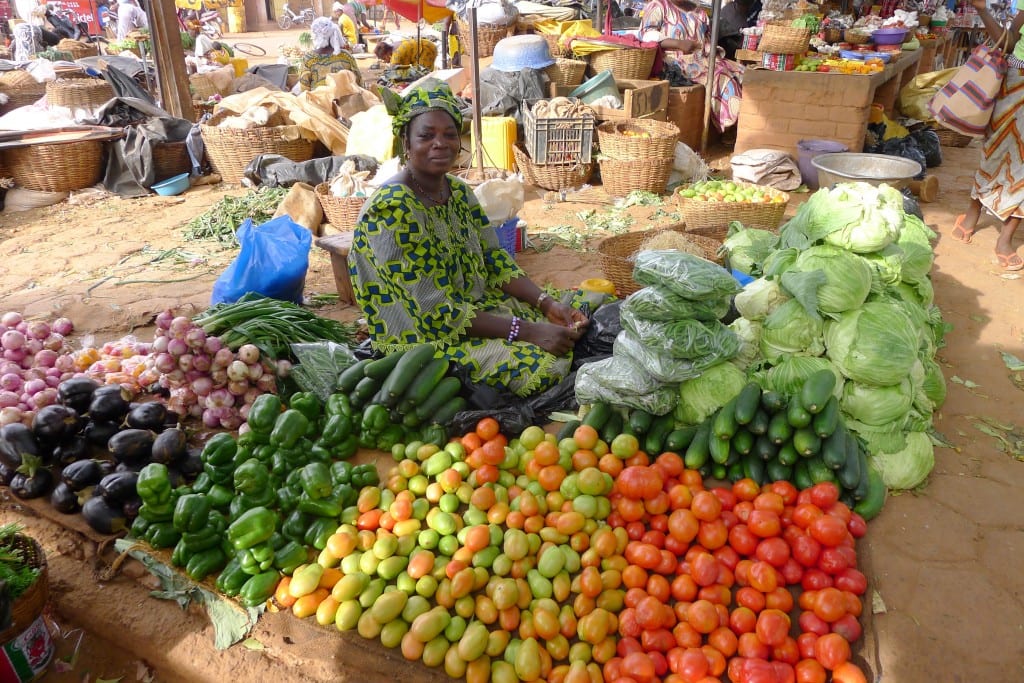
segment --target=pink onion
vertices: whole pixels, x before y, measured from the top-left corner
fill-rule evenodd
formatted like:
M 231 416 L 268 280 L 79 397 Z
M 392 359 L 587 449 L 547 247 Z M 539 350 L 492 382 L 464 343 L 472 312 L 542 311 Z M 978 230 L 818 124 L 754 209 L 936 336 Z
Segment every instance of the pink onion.
M 185 380 L 184 372 L 179 369 L 174 370 L 164 375 L 172 387 L 183 384 Z
M 5 349 L 3 352 L 3 357 L 7 360 L 13 361 L 19 364 L 27 357 L 27 352 L 21 348 L 16 349 Z
M 75 376 L 75 373 L 65 371 L 60 374 L 60 378 L 61 382 L 71 379 Z
M 203 397 L 208 396 L 213 389 L 213 382 L 211 378 L 207 377 L 199 377 L 191 381 L 191 387 L 197 396 Z
M 44 349 L 36 353 L 34 359 L 36 366 L 47 368 L 51 368 L 55 366 L 58 355 L 54 350 Z
M 58 398 L 57 389 L 52 387 L 48 387 L 40 391 L 32 396 L 31 403 L 36 409 L 55 404 Z
M 27 356 L 33 356 L 40 351 L 43 350 L 43 342 L 35 338 L 28 338 L 21 350 L 25 351 Z
M 277 379 L 271 374 L 265 373 L 258 378 L 256 385 L 257 389 L 263 393 L 272 393 L 276 391 L 277 385 Z
M 212 370 L 210 376 L 216 386 L 220 387 L 226 385 L 228 381 L 227 373 L 225 369 L 221 368 Z
M 233 395 L 239 397 L 243 396 L 248 391 L 249 387 L 248 381 L 243 380 L 238 381 L 229 381 L 227 387 L 228 391 Z
M 188 386 L 183 385 L 171 389 L 170 396 L 169 397 L 187 406 L 198 402 L 197 394 Z
M 22 421 L 23 417 L 22 411 L 16 407 L 10 406 L 0 409 L 0 426 L 5 426 L 9 424 L 18 423 Z
M 200 404 L 196 403 L 187 407 L 187 415 L 188 415 L 194 418 L 201 418 L 204 411 L 204 408 Z M 185 415 L 184 411 L 182 414 Z
M 249 405 L 253 403 L 263 392 L 256 387 L 250 386 L 246 391 L 243 397 L 243 405 Z
M 19 395 L 14 391 L 5 390 L 0 392 L 0 408 L 16 407 L 20 400 Z
M 61 381 L 59 375 L 48 375 L 44 380 L 48 387 L 54 388 L 58 387 Z
M 240 425 L 238 429 L 238 435 L 241 436 L 251 431 L 251 429 L 247 422 Z M 239 414 L 243 420 L 247 420 L 247 418 L 250 406 L 246 405 L 239 410 Z
M 52 333 L 42 342 L 43 348 L 54 351 L 59 352 L 63 351 L 65 346 L 65 341 L 64 336 L 56 333 Z
M 53 366 L 63 373 L 75 371 L 75 362 L 73 356 L 69 354 L 59 354 Z
M 212 355 L 217 353 L 223 346 L 223 344 L 219 337 L 213 336 L 208 336 L 205 341 L 204 348 L 207 353 Z
M 216 367 L 225 368 L 235 360 L 235 354 L 229 349 L 224 347 L 215 352 L 213 359 L 213 365 Z
M 22 378 L 26 381 L 37 379 L 44 379 L 47 373 L 45 369 L 32 367 L 23 371 Z
M 51 332 L 50 326 L 45 321 L 35 321 L 28 324 L 28 335 L 41 341 L 47 338 Z
M 23 335 L 27 335 L 28 327 L 28 322 L 23 320 L 13 327 L 17 331 L 23 334 Z
M 66 317 L 60 317 L 51 323 L 51 331 L 63 336 L 69 336 L 73 331 L 74 327 L 72 321 Z
M 197 326 L 190 329 L 186 334 L 184 340 L 191 349 L 203 349 L 205 345 L 206 336 L 205 332 L 202 328 Z
M 263 373 L 263 366 L 259 363 L 248 364 L 247 378 L 252 382 L 256 382 Z
M 154 320 L 157 327 L 161 330 L 168 330 L 174 317 L 174 315 L 172 311 L 168 309 L 163 311 L 156 316 Z
M 152 350 L 157 353 L 163 353 L 167 352 L 168 346 L 170 339 L 165 336 L 157 336 L 154 340 L 152 346 Z
M 26 338 L 24 334 L 16 330 L 9 330 L 0 335 L 0 345 L 6 350 L 18 350 L 22 348 L 26 342 Z
M 210 356 L 204 353 L 196 353 L 192 359 L 192 367 L 196 370 L 203 373 L 207 373 L 210 371 L 212 363 Z
M 20 375 L 22 371 L 20 365 L 16 362 L 5 360 L 0 360 L 0 375 L 4 375 L 10 373 Z
M 221 426 L 221 409 L 216 409 L 208 408 L 202 412 L 202 419 L 204 426 L 211 428 L 216 428 Z
M 0 389 L 10 392 L 20 392 L 24 384 L 24 380 L 20 374 L 12 373 L 6 373 L 0 377 Z
M 248 379 L 248 368 L 247 364 L 240 360 L 234 360 L 227 368 L 227 375 L 229 380 L 234 381 L 242 381 Z
M 20 313 L 11 311 L 12 312 L 7 312 L 0 316 L 0 323 L 9 328 L 14 328 L 24 320 Z
M 234 406 L 235 402 L 235 396 L 227 389 L 222 387 L 213 390 L 206 398 L 206 406 L 209 408 L 226 408 Z
M 288 377 L 291 371 L 292 363 L 287 360 L 284 359 L 277 361 L 277 373 L 278 377 Z
M 256 346 L 252 344 L 244 344 L 238 350 L 238 359 L 247 365 L 259 362 L 260 352 Z
M 178 357 L 188 352 L 188 345 L 182 340 L 177 338 L 173 338 L 168 341 L 167 352 L 174 357 Z
M 221 427 L 231 430 L 238 429 L 244 421 L 237 411 L 231 411 L 227 416 L 222 418 L 220 422 Z
M 136 379 L 140 387 L 147 388 L 159 380 L 161 374 L 154 368 L 148 368 L 142 372 Z
M 174 370 L 178 366 L 175 360 L 169 353 L 160 353 L 153 358 L 153 367 L 158 371 L 162 373 L 168 373 Z
M 178 357 L 178 366 L 182 371 L 186 373 L 190 372 L 193 368 L 192 364 L 193 358 L 192 354 L 186 353 Z
M 31 396 L 46 389 L 46 382 L 42 379 L 32 379 L 24 383 L 23 388 L 23 392 L 29 396 Z
M 171 336 L 178 339 L 182 339 L 192 326 L 192 322 L 188 317 L 182 316 L 177 316 L 172 319 L 170 323 L 169 329 Z

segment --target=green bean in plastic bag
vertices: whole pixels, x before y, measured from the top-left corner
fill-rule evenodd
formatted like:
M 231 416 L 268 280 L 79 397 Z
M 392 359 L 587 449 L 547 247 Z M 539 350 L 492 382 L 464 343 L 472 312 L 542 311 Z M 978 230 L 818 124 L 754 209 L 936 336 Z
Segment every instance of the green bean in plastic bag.
M 652 285 L 639 290 L 628 297 L 621 305 L 621 310 L 629 312 L 636 317 L 654 321 L 672 321 L 682 319 L 693 319 L 705 321 L 718 321 L 729 312 L 730 303 L 727 297 L 697 301 L 684 298 L 666 287 L 659 285 Z
M 717 361 L 730 359 L 739 351 L 739 342 L 734 333 L 719 321 L 703 322 L 697 320 L 653 321 L 632 315 L 628 310 L 621 310 L 620 316 L 623 326 L 634 334 L 640 343 L 680 359 L 695 359 L 712 357 Z
M 638 284 L 664 286 L 684 298 L 694 300 L 720 299 L 737 293 L 741 288 L 735 278 L 721 266 L 697 256 L 676 250 L 646 250 L 638 252 L 634 267 L 633 278 Z
M 652 376 L 664 383 L 678 383 L 697 377 L 707 368 L 719 362 L 718 358 L 713 356 L 689 360 L 676 358 L 652 348 L 642 343 L 629 330 L 623 330 L 616 338 L 613 348 L 615 356 L 628 356 L 640 365 Z
M 577 371 L 575 383 L 576 399 L 581 404 L 603 402 L 626 407 L 640 409 L 655 415 L 664 415 L 673 410 L 678 399 L 678 386 L 673 384 L 662 384 L 654 380 L 653 385 L 646 384 L 640 388 L 655 387 L 647 392 L 639 393 L 634 390 L 615 390 L 602 383 L 614 376 L 619 384 L 626 367 L 634 368 L 629 372 L 642 376 L 647 374 L 640 367 L 628 359 L 614 356 L 604 360 L 582 365 Z

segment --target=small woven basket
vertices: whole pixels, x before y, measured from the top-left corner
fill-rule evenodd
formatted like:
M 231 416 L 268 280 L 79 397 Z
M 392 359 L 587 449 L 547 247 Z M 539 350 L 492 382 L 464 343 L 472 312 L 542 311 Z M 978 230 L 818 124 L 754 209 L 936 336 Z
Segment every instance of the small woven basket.
M 968 146 L 973 139 L 972 137 L 963 134 L 945 127 L 940 126 L 934 128 L 939 140 L 941 146 L 956 147 L 960 148 Z
M 867 44 L 871 39 L 871 35 L 868 33 L 851 29 L 848 29 L 843 32 L 843 40 L 853 45 Z
M 15 638 L 31 625 L 42 613 L 49 596 L 48 570 L 45 555 L 37 541 L 22 534 L 15 534 L 9 543 L 4 546 L 5 550 L 14 550 L 19 552 L 28 566 L 39 570 L 36 579 L 23 594 L 14 600 L 11 612 L 11 625 L 0 633 L 0 644 L 6 643 Z
M 515 21 L 505 25 L 477 23 L 477 33 L 478 59 L 492 56 L 496 45 L 501 39 L 513 34 L 516 25 Z M 469 37 L 471 34 L 469 22 L 461 17 L 456 18 L 461 53 L 470 56 L 470 41 Z
M 534 163 L 525 152 L 517 146 L 513 146 L 513 154 L 517 165 L 527 183 L 547 190 L 556 191 L 567 189 L 574 189 L 587 183 L 591 178 L 594 168 L 594 162 L 573 164 L 551 164 L 539 166 Z
M 740 221 L 744 226 L 775 231 L 783 221 L 790 194 L 782 192 L 785 197 L 785 202 L 758 203 L 750 202 L 710 202 L 684 197 L 677 192 L 676 197 L 684 223 L 691 230 L 720 226 L 723 221 Z M 736 185 L 747 187 L 764 187 L 752 184 L 736 182 Z
M 164 142 L 153 145 L 152 154 L 155 178 L 158 182 L 183 173 L 191 172 L 191 162 L 185 141 L 177 142 Z
M 243 177 L 245 169 L 254 157 L 264 154 L 277 154 L 296 162 L 307 161 L 313 158 L 314 142 L 303 138 L 292 140 L 284 140 L 282 133 L 286 126 L 267 126 L 244 129 L 222 128 L 215 126 L 227 114 L 217 114 L 207 123 L 199 125 L 206 150 L 207 156 L 214 171 L 220 174 L 224 182 L 237 183 Z
M 105 79 L 85 78 L 73 78 L 66 80 L 62 79 L 48 82 L 46 86 L 46 100 L 48 105 L 52 107 L 65 107 L 69 109 L 94 109 L 103 105 L 115 95 L 113 88 Z
M 541 34 L 546 42 L 548 43 L 550 53 L 552 57 L 564 56 L 565 55 L 570 54 L 559 42 L 561 35 L 559 34 Z
M 823 35 L 824 40 L 829 43 L 835 43 L 842 42 L 843 34 L 843 29 L 832 27 L 824 28 Z
M 758 49 L 763 52 L 778 54 L 801 54 L 807 51 L 812 31 L 808 29 L 793 27 L 786 21 L 779 22 L 769 22 L 765 27 Z
M 62 39 L 58 44 L 56 48 L 57 50 L 70 53 L 73 60 L 81 59 L 86 57 L 95 56 L 99 54 L 97 46 L 93 44 L 84 43 L 76 40 L 66 39 Z
M 636 160 L 661 159 L 674 156 L 679 137 L 679 129 L 674 123 L 657 121 L 648 119 L 630 119 L 625 121 L 608 121 L 598 126 L 598 143 L 602 155 L 611 159 L 629 161 Z
M 90 187 L 100 180 L 103 170 L 103 142 L 94 140 L 86 140 L 77 142 L 54 144 L 36 144 L 6 149 L 4 165 L 17 185 L 30 190 L 52 192 L 67 192 Z
M 651 192 L 664 195 L 675 157 L 635 160 L 599 159 L 602 185 L 608 194 L 614 196 L 624 196 L 635 190 Z
M 340 231 L 350 231 L 354 229 L 363 205 L 367 202 L 367 197 L 341 197 L 331 194 L 327 183 L 321 183 L 316 186 L 315 191 L 328 222 Z
M 642 287 L 633 278 L 635 255 L 644 242 L 654 236 L 670 230 L 684 235 L 694 246 L 699 248 L 702 258 L 722 265 L 725 261 L 719 253 L 722 241 L 699 234 L 685 231 L 679 224 L 665 228 L 633 232 L 606 238 L 597 247 L 602 270 L 606 278 L 614 284 L 618 296 L 623 297 L 635 292 Z
M 642 48 L 619 48 L 621 49 L 603 50 L 592 54 L 589 58 L 589 62 L 592 72 L 596 74 L 609 69 L 616 80 L 627 79 L 644 80 L 649 78 L 653 67 L 657 51 L 656 49 Z
M 547 67 L 546 72 L 549 78 L 556 86 L 573 88 L 581 84 L 587 67 L 588 62 L 558 57 L 553 65 Z
M 38 81 L 25 71 L 19 70 L 13 70 L 0 73 L 0 91 L 8 95 L 9 101 L 4 105 L 0 106 L 0 112 L 5 113 L 16 108 L 32 104 L 36 102 L 46 94 L 46 83 Z

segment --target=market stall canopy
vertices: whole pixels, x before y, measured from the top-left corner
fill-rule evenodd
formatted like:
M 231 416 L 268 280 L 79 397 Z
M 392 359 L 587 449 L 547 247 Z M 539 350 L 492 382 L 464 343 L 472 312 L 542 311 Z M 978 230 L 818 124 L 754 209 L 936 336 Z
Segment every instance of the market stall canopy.
M 385 6 L 410 21 L 417 22 L 422 19 L 432 24 L 452 16 L 453 12 L 445 7 L 443 0 L 382 0 Z

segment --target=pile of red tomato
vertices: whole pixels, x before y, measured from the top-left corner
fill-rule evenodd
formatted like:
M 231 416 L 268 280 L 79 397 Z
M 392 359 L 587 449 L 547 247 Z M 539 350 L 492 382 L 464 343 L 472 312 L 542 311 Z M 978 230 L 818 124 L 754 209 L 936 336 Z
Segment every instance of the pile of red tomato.
M 851 646 L 862 634 L 859 618 L 868 581 L 858 569 L 854 541 L 866 532 L 866 522 L 838 500 L 839 490 L 826 482 L 800 492 L 785 480 L 761 486 L 746 478 L 728 487 L 706 488 L 698 472 L 685 469 L 678 455 L 666 452 L 650 463 L 639 452 L 616 477 L 608 523 L 626 530 L 630 540 L 623 554 L 630 565 L 622 572 L 626 608 L 620 613 L 617 656 L 604 663 L 604 681 L 687 683 L 710 683 L 726 677 L 735 683 L 826 683 L 864 683 L 865 675 L 851 660 Z

